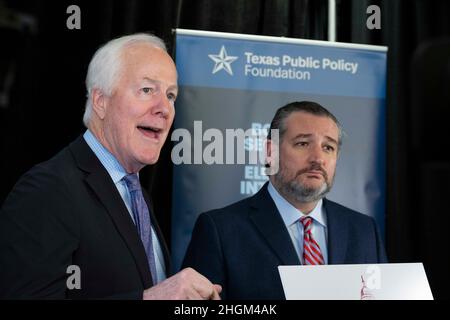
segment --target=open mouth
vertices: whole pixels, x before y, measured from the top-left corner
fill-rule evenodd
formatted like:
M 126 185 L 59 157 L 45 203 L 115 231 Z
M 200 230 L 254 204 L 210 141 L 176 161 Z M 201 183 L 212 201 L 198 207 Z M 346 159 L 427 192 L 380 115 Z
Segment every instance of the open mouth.
M 155 139 L 158 139 L 160 135 L 163 131 L 163 129 L 149 126 L 137 126 L 138 129 L 144 136 Z

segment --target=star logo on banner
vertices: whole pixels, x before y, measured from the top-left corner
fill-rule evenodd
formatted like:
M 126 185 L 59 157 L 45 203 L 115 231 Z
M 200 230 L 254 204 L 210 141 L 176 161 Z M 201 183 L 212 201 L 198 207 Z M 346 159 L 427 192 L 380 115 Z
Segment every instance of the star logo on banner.
M 228 74 L 233 75 L 233 72 L 231 68 L 231 63 L 232 63 L 239 58 L 236 56 L 230 56 L 228 55 L 224 46 L 222 46 L 219 54 L 215 55 L 214 54 L 210 54 L 208 55 L 210 59 L 212 59 L 215 63 L 215 65 L 213 69 L 212 74 L 214 74 L 221 70 L 225 70 Z

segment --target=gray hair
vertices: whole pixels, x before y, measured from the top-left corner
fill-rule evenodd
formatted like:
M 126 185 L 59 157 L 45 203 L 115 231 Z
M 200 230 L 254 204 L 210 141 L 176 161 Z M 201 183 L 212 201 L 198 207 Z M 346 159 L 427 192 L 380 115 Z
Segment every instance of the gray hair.
M 108 96 L 112 94 L 115 85 L 120 75 L 122 62 L 121 59 L 121 55 L 124 49 L 134 44 L 141 43 L 147 44 L 153 47 L 159 48 L 167 52 L 167 50 L 163 40 L 153 35 L 144 33 L 139 33 L 114 39 L 108 42 L 98 49 L 95 53 L 89 64 L 86 80 L 87 98 L 83 120 L 84 125 L 88 127 L 92 111 L 92 93 L 93 89 L 98 89 Z
M 279 129 L 279 138 L 280 144 L 286 131 L 286 127 L 285 122 L 287 118 L 291 113 L 296 112 L 303 112 L 319 116 L 327 117 L 333 120 L 338 128 L 338 144 L 341 148 L 344 132 L 342 126 L 334 115 L 329 111 L 318 103 L 309 101 L 303 101 L 299 102 L 293 102 L 281 107 L 277 110 L 271 124 L 267 139 L 271 140 L 271 129 Z

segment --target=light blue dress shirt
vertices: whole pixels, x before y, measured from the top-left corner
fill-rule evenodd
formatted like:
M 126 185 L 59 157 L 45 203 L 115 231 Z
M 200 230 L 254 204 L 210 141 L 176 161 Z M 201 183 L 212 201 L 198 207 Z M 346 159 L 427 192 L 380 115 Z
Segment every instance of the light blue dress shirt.
M 127 208 L 131 218 L 134 222 L 133 213 L 132 215 L 131 197 L 126 184 L 122 179 L 128 174 L 119 162 L 97 139 L 91 132 L 90 130 L 87 130 L 83 136 L 85 140 L 107 171 L 121 196 Z M 153 248 L 155 255 L 155 259 L 157 278 L 158 283 L 166 279 L 164 256 L 162 252 L 161 246 L 155 232 L 155 231 L 152 225 L 152 238 Z
M 289 233 L 295 249 L 302 264 L 303 262 L 303 225 L 300 221 L 301 216 L 308 216 L 312 218 L 312 236 L 318 244 L 321 250 L 326 265 L 328 263 L 327 244 L 327 224 L 325 211 L 322 199 L 320 199 L 313 211 L 307 215 L 303 214 L 300 210 L 297 209 L 283 197 L 279 193 L 269 181 L 268 191 L 274 202 L 286 226 Z

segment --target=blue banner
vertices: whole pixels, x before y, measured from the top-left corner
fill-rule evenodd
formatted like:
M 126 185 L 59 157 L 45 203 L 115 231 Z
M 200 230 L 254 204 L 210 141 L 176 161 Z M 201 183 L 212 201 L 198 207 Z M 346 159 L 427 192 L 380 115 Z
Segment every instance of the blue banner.
M 175 131 L 186 133 L 171 136 L 176 148 L 183 144 L 194 154 L 174 164 L 172 216 L 172 251 L 175 269 L 180 266 L 196 219 L 201 212 L 225 206 L 253 194 L 268 180 L 260 165 L 238 164 L 226 164 L 215 151 L 216 162 L 196 158 L 196 152 L 206 148 L 218 140 L 217 132 L 222 132 L 225 140 L 227 130 L 236 129 L 259 131 L 267 130 L 276 110 L 289 102 L 306 100 L 318 102 L 332 112 L 342 124 L 345 132 L 343 147 L 338 162 L 334 186 L 326 197 L 353 209 L 374 217 L 384 235 L 385 197 L 385 131 L 386 47 L 367 46 L 306 40 L 178 30 L 176 40 L 176 62 L 179 75 L 180 91 L 176 106 Z M 258 140 L 246 139 L 246 151 L 257 148 Z M 187 137 L 192 139 L 190 144 L 186 142 Z M 224 159 L 227 152 L 224 147 Z

